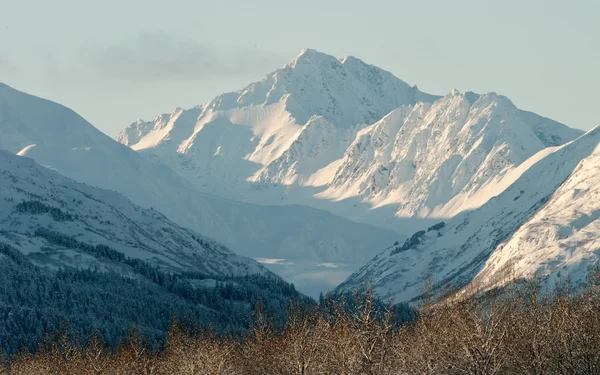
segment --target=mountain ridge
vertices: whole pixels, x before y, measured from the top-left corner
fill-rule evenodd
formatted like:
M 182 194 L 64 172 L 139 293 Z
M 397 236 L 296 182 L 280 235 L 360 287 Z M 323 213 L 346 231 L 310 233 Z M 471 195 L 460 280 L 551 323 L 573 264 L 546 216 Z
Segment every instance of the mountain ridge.
M 199 191 L 190 183 L 166 166 L 148 160 L 138 153 L 103 134 L 77 114 L 53 103 L 4 86 L 0 91 L 0 126 L 3 136 L 0 140 L 0 149 L 32 158 L 43 165 L 79 182 L 119 192 L 140 206 L 157 210 L 179 225 L 190 228 L 214 238 L 239 254 L 255 258 L 284 259 L 300 258 L 318 264 L 326 262 L 363 262 L 369 258 L 373 240 L 381 246 L 402 236 L 392 231 L 349 221 L 325 211 L 308 207 L 286 206 L 266 207 L 210 195 Z M 292 279 L 300 289 L 312 279 Z M 325 280 L 319 288 L 325 289 L 334 285 Z
M 40 342 L 68 328 L 68 334 L 85 342 L 98 334 L 107 345 L 115 347 L 134 329 L 141 339 L 151 343 L 164 343 L 174 320 L 185 326 L 207 326 L 220 333 L 242 334 L 247 331 L 257 301 L 278 320 L 291 302 L 309 305 L 314 303 L 281 278 L 254 260 L 237 255 L 216 241 L 177 225 L 155 210 L 139 207 L 120 194 L 76 182 L 36 163 L 31 159 L 0 150 L 0 329 L 0 350 L 9 355 L 39 348 Z
M 326 210 L 353 221 L 372 224 L 408 235 L 422 227 L 421 219 L 451 217 L 467 209 L 476 208 L 468 200 L 477 195 L 479 204 L 486 203 L 481 191 L 491 191 L 501 177 L 544 148 L 557 146 L 578 137 L 582 132 L 530 112 L 520 110 L 506 97 L 493 93 L 484 94 L 451 92 L 443 97 L 423 93 L 388 72 L 351 57 L 339 59 L 308 48 L 285 66 L 236 92 L 221 95 L 207 103 L 188 110 L 177 109 L 170 115 L 161 115 L 153 122 L 138 122 L 127 128 L 116 138 L 152 160 L 167 164 L 200 190 L 236 200 L 270 205 L 299 204 Z M 438 181 L 429 181 L 433 188 L 419 188 L 436 173 Z M 426 138 L 437 136 L 436 142 L 425 142 Z M 423 158 L 422 162 L 414 162 L 413 157 Z
M 511 183 L 503 192 L 475 210 L 461 214 L 430 231 L 417 233 L 403 246 L 391 246 L 375 257 L 338 287 L 338 291 L 364 287 L 371 282 L 381 297 L 400 302 L 413 301 L 419 298 L 426 278 L 432 277 L 437 294 L 448 288 L 465 293 L 502 286 L 516 278 L 529 279 L 539 277 L 547 288 L 569 277 L 573 286 L 582 285 L 588 272 L 598 261 L 598 232 L 594 230 L 599 225 L 598 188 L 597 160 L 600 156 L 600 124 L 575 140 L 535 158 L 527 169 L 515 179 L 507 175 Z
M 59 245 L 55 245 L 45 237 L 43 233 L 54 233 L 78 239 L 92 246 L 108 246 L 128 257 L 142 259 L 171 272 L 201 272 L 208 275 L 241 276 L 252 274 L 270 275 L 268 271 L 261 265 L 250 259 L 238 256 L 230 250 L 211 239 L 187 229 L 177 226 L 157 211 L 140 208 L 118 193 L 89 186 L 73 181 L 35 163 L 33 159 L 19 156 L 0 150 L 0 189 L 2 193 L 0 225 L 1 229 L 0 240 L 39 260 L 45 259 L 56 268 L 67 266 L 79 268 L 100 268 L 111 267 L 106 263 L 95 260 L 82 252 L 68 255 L 69 251 Z M 40 228 L 48 232 L 38 232 Z

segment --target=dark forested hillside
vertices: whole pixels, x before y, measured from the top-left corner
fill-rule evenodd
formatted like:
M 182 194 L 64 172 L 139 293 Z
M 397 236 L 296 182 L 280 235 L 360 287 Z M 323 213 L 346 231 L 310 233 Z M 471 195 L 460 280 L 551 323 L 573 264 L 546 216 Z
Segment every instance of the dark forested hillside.
M 140 260 L 113 256 L 116 252 L 109 248 L 103 249 L 110 260 L 121 263 L 130 271 L 127 276 L 115 273 L 88 269 L 63 268 L 57 272 L 38 268 L 17 250 L 0 242 L 0 349 L 10 354 L 21 348 L 34 349 L 47 335 L 65 330 L 86 338 L 97 332 L 111 345 L 117 345 L 133 325 L 148 342 L 160 342 L 165 338 L 170 322 L 174 317 L 193 325 L 211 327 L 218 331 L 239 332 L 245 331 L 251 319 L 254 306 L 259 302 L 276 316 L 280 316 L 290 301 L 297 300 L 307 303 L 312 303 L 296 291 L 293 286 L 275 277 L 258 275 L 235 277 L 216 277 L 197 273 L 175 274 L 166 273 Z M 60 235 L 47 231 L 45 235 L 61 239 Z

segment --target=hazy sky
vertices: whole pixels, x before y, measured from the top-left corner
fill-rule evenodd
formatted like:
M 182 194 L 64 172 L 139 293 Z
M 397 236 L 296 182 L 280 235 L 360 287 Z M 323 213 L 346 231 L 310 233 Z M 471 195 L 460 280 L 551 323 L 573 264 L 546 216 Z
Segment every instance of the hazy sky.
M 593 0 L 570 1 L 540 0 L 464 1 L 432 0 L 354 1 L 308 0 L 296 1 L 272 0 L 175 0 L 165 1 L 143 0 L 0 0 L 0 80 L 20 90 L 56 101 L 73 109 L 111 136 L 139 117 L 150 119 L 161 113 L 170 112 L 177 106 L 188 107 L 205 102 L 218 94 L 239 89 L 288 62 L 306 46 L 340 57 L 351 55 L 390 71 L 410 84 L 417 84 L 422 91 L 443 95 L 456 87 L 459 91 L 496 92 L 506 95 L 518 106 L 584 130 L 600 123 L 600 21 L 600 2 Z

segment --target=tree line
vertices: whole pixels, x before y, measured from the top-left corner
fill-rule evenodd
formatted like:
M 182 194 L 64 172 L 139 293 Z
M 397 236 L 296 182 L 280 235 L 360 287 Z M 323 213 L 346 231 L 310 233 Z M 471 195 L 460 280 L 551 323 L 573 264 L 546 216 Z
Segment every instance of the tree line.
M 100 335 L 107 346 L 113 348 L 120 345 L 132 325 L 144 341 L 156 346 L 162 345 L 166 339 L 170 321 L 174 316 L 192 326 L 205 325 L 213 327 L 217 332 L 240 334 L 246 332 L 252 319 L 253 306 L 260 300 L 279 322 L 291 300 L 299 301 L 303 304 L 314 303 L 296 291 L 294 286 L 276 277 L 254 275 L 231 277 L 208 275 L 195 272 L 180 274 L 167 273 L 144 261 L 125 257 L 108 247 L 87 245 L 59 233 L 46 230 L 38 233 L 79 249 L 84 248 L 99 258 L 102 254 L 113 261 L 120 261 L 131 272 L 124 274 L 88 269 L 63 268 L 55 272 L 36 266 L 17 249 L 0 242 L 0 352 L 11 355 L 19 351 L 35 351 L 48 335 L 64 330 L 86 342 L 96 333 Z M 208 286 L 196 286 L 194 282 L 209 278 L 213 283 Z
M 425 301 L 417 313 L 408 319 L 399 319 L 397 309 L 377 301 L 372 290 L 359 294 L 325 297 L 319 305 L 309 306 L 296 303 L 287 307 L 285 323 L 277 325 L 272 315 L 258 305 L 254 312 L 254 321 L 244 335 L 223 335 L 209 329 L 189 330 L 173 320 L 164 346 L 157 348 L 148 345 L 133 331 L 115 350 L 104 345 L 99 335 L 84 345 L 63 335 L 56 336 L 34 353 L 22 352 L 12 357 L 4 366 L 5 374 L 242 374 L 280 375 L 339 374 L 474 374 L 599 374 L 600 368 L 600 274 L 595 272 L 585 290 L 574 293 L 567 286 L 541 292 L 538 282 L 522 282 L 472 298 L 456 300 Z

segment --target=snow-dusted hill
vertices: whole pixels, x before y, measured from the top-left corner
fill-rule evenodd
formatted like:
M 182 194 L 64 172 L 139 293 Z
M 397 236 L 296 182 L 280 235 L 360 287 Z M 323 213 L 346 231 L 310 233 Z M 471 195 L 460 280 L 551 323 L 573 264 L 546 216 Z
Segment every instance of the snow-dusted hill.
M 117 263 L 65 244 L 59 236 L 72 237 L 81 243 L 93 246 L 104 245 L 121 253 L 127 257 L 145 260 L 170 272 L 193 271 L 209 275 L 230 276 L 242 276 L 256 274 L 268 275 L 269 271 L 254 260 L 239 256 L 213 240 L 173 223 L 155 210 L 144 209 L 134 204 L 120 194 L 78 183 L 39 165 L 30 159 L 0 150 L 0 242 L 11 245 L 30 257 L 35 264 L 55 269 L 66 266 L 115 270 L 124 268 Z M 57 236 L 57 242 L 53 241 L 51 236 Z
M 238 254 L 248 257 L 308 261 L 318 264 L 325 262 L 361 263 L 373 256 L 372 251 L 398 239 L 399 235 L 392 231 L 352 222 L 325 211 L 299 206 L 287 206 L 267 207 L 224 199 L 198 192 L 191 184 L 166 166 L 149 161 L 138 153 L 103 134 L 74 112 L 58 104 L 22 93 L 0 83 L 0 148 L 32 158 L 41 164 L 77 181 L 122 193 L 126 197 L 140 206 L 157 210 L 176 223 L 204 234 L 224 244 Z M 326 280 L 320 286 L 324 291 L 333 284 Z M 292 279 L 301 290 L 302 281 Z
M 597 264 L 600 250 L 600 125 L 577 139 L 561 147 L 543 150 L 514 171 L 507 173 L 499 184 L 508 188 L 476 210 L 463 213 L 426 231 L 416 233 L 406 242 L 387 248 L 342 284 L 337 290 L 345 290 L 362 287 L 372 282 L 381 297 L 399 302 L 413 300 L 422 293 L 426 278 L 431 277 L 434 286 L 440 291 L 447 287 L 456 288 L 488 288 L 501 285 L 516 278 L 541 277 L 549 287 L 568 276 L 573 286 L 584 281 L 588 270 Z
M 10 355 L 26 348 L 34 348 L 47 337 L 68 327 L 70 335 L 85 338 L 97 334 L 113 347 L 119 344 L 134 326 L 146 342 L 164 342 L 173 319 L 193 325 L 209 326 L 219 332 L 244 333 L 248 327 L 257 300 L 263 302 L 266 310 L 280 317 L 292 301 L 309 303 L 295 288 L 254 260 L 237 255 L 213 240 L 175 224 L 155 210 L 141 208 L 117 193 L 76 182 L 36 163 L 31 159 L 0 151 L 0 317 L 0 349 Z
M 581 132 L 532 113 L 520 110 L 507 98 L 493 93 L 482 95 L 454 91 L 443 97 L 425 94 L 387 72 L 352 57 L 340 59 L 311 50 L 306 50 L 282 68 L 238 92 L 221 95 L 209 103 L 188 110 L 176 109 L 171 115 L 162 115 L 150 122 L 137 121 L 119 134 L 116 139 L 152 159 L 167 164 L 203 191 L 239 200 L 264 204 L 302 204 L 326 210 L 355 221 L 377 225 L 407 234 L 441 217 L 447 218 L 469 209 L 476 208 L 501 191 L 500 180 L 526 160 L 544 148 L 561 145 L 579 136 Z

